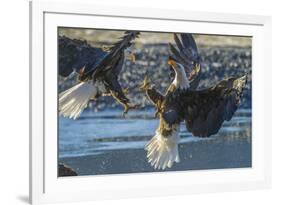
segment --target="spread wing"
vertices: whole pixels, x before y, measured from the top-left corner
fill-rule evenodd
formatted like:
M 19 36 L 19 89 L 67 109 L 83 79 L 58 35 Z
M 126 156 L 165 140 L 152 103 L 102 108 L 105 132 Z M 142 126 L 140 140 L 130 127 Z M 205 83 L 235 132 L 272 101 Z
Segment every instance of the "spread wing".
M 222 124 L 225 120 L 229 121 L 237 109 L 239 105 L 242 94 L 243 88 L 245 87 L 247 76 L 243 76 L 238 78 L 232 78 L 222 81 L 216 85 L 210 88 L 198 91 L 187 90 L 179 94 L 180 98 L 182 101 L 180 106 L 183 111 L 183 115 L 186 125 L 187 129 L 195 136 L 202 137 L 207 137 L 218 132 Z
M 101 48 L 97 48 L 90 45 L 85 41 L 83 41 L 75 39 L 71 39 L 67 37 L 63 36 L 59 36 L 58 39 L 58 47 L 59 65 L 58 72 L 60 76 L 64 77 L 68 77 L 71 73 L 75 72 L 79 72 L 80 69 L 84 67 L 91 67 L 91 65 L 95 65 L 96 64 L 102 59 L 103 59 L 107 52 L 103 51 Z
M 74 71 L 78 72 L 83 67 L 83 73 L 91 78 L 100 75 L 102 75 L 109 70 L 113 71 L 117 76 L 120 72 L 123 67 L 115 67 L 121 59 L 121 56 L 124 55 L 124 50 L 130 46 L 132 41 L 139 35 L 139 32 L 131 31 L 126 31 L 121 39 L 109 48 L 108 51 L 105 51 L 100 48 L 97 48 L 90 45 L 85 41 L 75 39 L 71 39 L 64 36 L 59 36 L 58 42 L 59 48 L 59 75 L 66 77 L 70 75 Z
M 192 89 L 196 89 L 198 87 L 200 79 L 201 72 L 200 59 L 199 53 L 194 39 L 191 34 L 180 34 L 180 39 L 177 34 L 174 34 L 174 40 L 176 44 L 177 48 L 172 44 L 168 44 L 170 45 L 170 58 L 174 59 L 176 61 L 184 66 L 187 74 L 192 75 L 192 80 L 190 84 L 190 88 Z
M 113 72 L 117 75 L 119 74 L 122 68 L 122 67 L 117 68 L 116 66 L 119 60 L 121 55 L 124 55 L 124 50 L 129 47 L 131 46 L 133 40 L 138 37 L 140 33 L 136 31 L 126 31 L 121 39 L 109 48 L 109 51 L 99 63 L 94 67 L 90 70 L 85 73 L 89 75 L 90 75 L 94 78 L 98 77 L 99 75 L 103 75 L 104 73 L 109 71 Z

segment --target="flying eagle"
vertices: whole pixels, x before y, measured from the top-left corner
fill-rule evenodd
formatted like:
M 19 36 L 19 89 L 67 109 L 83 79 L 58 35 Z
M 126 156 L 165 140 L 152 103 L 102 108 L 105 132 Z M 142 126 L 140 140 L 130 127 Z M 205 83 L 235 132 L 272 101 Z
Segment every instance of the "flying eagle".
M 85 41 L 70 39 L 64 36 L 58 38 L 59 51 L 59 75 L 66 78 L 71 76 L 75 73 L 79 73 L 77 78 L 78 84 L 59 94 L 59 114 L 63 116 L 75 119 L 80 116 L 83 110 L 87 107 L 88 103 L 91 99 L 96 99 L 101 96 L 110 95 L 114 98 L 121 104 L 124 106 L 124 114 L 130 109 L 138 106 L 130 104 L 129 100 L 125 95 L 123 90 L 118 80 L 118 75 L 122 69 L 125 58 L 125 50 L 131 46 L 133 40 L 138 37 L 139 32 L 133 31 L 126 31 L 121 39 L 109 48 L 107 50 L 91 46 Z M 132 58 L 134 56 L 130 53 Z
M 195 42 L 191 34 L 180 34 L 181 39 L 174 33 L 174 37 L 178 50 L 170 44 L 171 55 L 168 63 L 175 72 L 174 79 L 164 95 L 157 91 L 149 82 L 146 77 L 141 88 L 145 90 L 147 96 L 156 107 L 158 111 L 157 113 L 160 119 L 160 123 L 154 137 L 148 143 L 145 147 L 147 154 L 148 162 L 156 169 L 160 169 L 171 168 L 174 162 L 180 162 L 178 150 L 178 145 L 180 138 L 179 134 L 180 130 L 180 123 L 184 121 L 187 129 L 195 136 L 200 137 L 208 137 L 217 133 L 225 120 L 229 122 L 239 105 L 243 89 L 245 87 L 247 76 L 235 77 L 223 80 L 217 84 L 206 89 L 196 90 L 200 79 L 200 60 Z

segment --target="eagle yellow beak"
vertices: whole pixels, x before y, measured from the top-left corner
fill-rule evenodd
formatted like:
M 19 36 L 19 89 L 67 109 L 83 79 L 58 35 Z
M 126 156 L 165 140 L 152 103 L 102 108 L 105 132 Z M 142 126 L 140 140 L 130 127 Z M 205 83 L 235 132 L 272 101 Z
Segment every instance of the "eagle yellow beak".
M 172 66 L 176 66 L 176 61 L 172 60 L 171 58 L 169 61 L 168 59 L 168 64 Z

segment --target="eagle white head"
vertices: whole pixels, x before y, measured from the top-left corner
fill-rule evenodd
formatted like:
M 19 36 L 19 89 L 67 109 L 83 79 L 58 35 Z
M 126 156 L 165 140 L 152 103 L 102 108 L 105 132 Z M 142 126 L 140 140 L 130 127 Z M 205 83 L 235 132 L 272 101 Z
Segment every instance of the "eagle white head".
M 173 82 L 171 83 L 173 84 L 177 87 L 175 88 L 186 89 L 190 87 L 190 80 L 187 76 L 184 66 L 171 59 L 168 62 L 169 65 L 171 65 L 175 72 L 175 77 Z

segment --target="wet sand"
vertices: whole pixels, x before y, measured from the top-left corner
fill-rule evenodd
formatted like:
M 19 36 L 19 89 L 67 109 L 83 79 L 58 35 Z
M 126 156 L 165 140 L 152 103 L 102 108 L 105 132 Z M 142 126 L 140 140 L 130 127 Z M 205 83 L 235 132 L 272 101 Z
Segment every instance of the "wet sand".
M 239 139 L 227 140 L 220 136 L 219 138 L 212 138 L 208 140 L 204 140 L 193 142 L 184 143 L 179 145 L 180 163 L 177 163 L 171 168 L 164 171 L 173 171 L 196 170 L 211 169 L 242 168 L 251 167 L 251 143 L 246 139 Z M 126 150 L 119 150 L 109 151 L 103 154 L 60 158 L 60 162 L 67 164 L 71 167 L 80 175 L 120 174 L 125 173 L 154 172 L 163 170 L 154 170 L 146 160 L 146 152 L 142 149 L 128 149 Z

